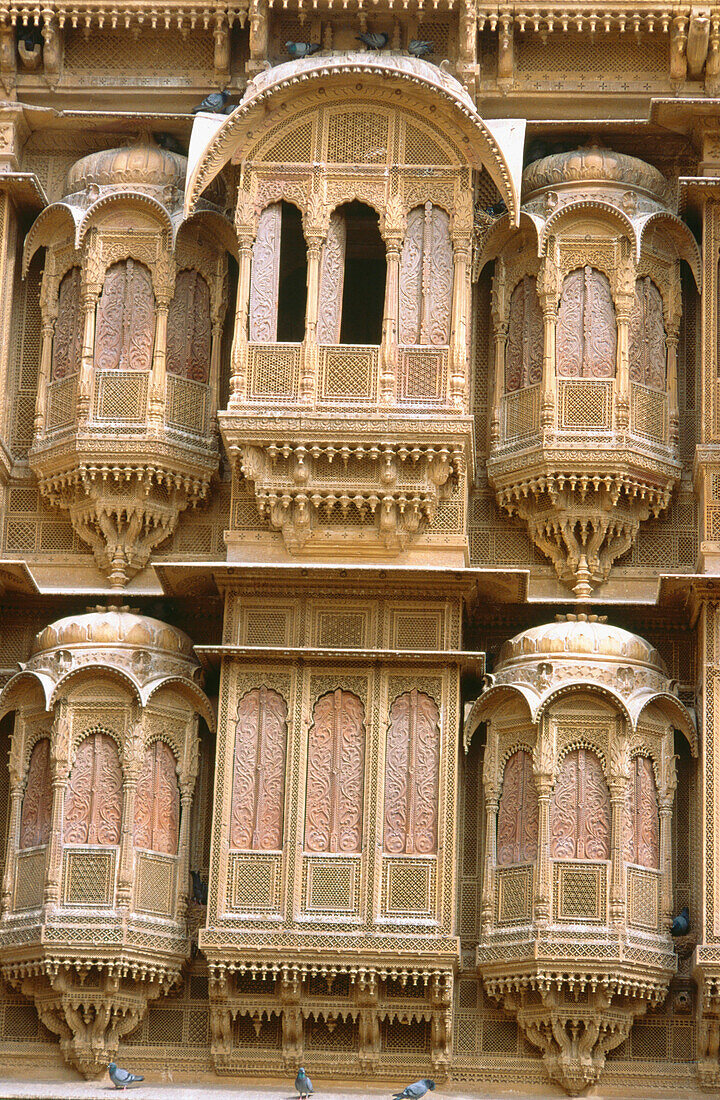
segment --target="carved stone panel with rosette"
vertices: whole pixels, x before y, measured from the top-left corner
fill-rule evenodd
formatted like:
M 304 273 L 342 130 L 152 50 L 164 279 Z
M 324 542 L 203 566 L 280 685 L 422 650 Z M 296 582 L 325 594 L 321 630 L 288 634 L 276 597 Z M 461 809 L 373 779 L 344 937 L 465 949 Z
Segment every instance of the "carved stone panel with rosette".
M 525 750 L 518 750 L 509 757 L 504 769 L 502 790 L 498 810 L 497 839 L 497 865 L 508 865 L 534 861 L 537 855 L 538 833 L 538 798 L 533 776 L 531 754 Z
M 113 738 L 101 731 L 89 735 L 78 745 L 69 780 L 65 800 L 64 843 L 70 844 L 116 845 L 120 839 L 122 810 L 122 773 L 117 747 Z
M 27 784 L 22 805 L 19 848 L 24 849 L 47 844 L 50 838 L 52 810 L 52 797 L 50 755 L 50 740 L 45 736 L 34 745 L 29 763 Z
M 81 278 L 80 268 L 73 267 L 65 275 L 60 284 L 58 296 L 58 312 L 53 343 L 51 374 L 51 382 L 77 374 L 80 368 L 83 332 L 83 319 L 80 300 Z
M 453 278 L 453 255 L 448 216 L 445 211 L 427 202 L 424 207 L 417 207 L 408 214 L 406 231 L 401 258 L 400 279 L 400 343 L 411 345 L 444 345 L 449 343 L 450 318 Z
M 629 325 L 629 376 L 631 381 L 662 391 L 666 389 L 666 335 L 663 317 L 663 304 L 661 294 L 652 280 L 648 276 L 636 280 L 635 297 Z
M 273 203 L 264 209 L 259 217 L 257 233 L 252 252 L 250 307 L 250 341 L 263 343 L 274 343 L 277 338 L 277 321 L 282 209 L 281 203 Z
M 287 705 L 284 698 L 275 691 L 262 687 L 251 691 L 238 702 L 235 736 L 232 800 L 230 820 L 230 847 L 242 850 L 277 850 L 282 848 L 284 807 L 287 728 Z
M 306 800 L 305 847 L 308 852 L 336 852 L 353 853 L 361 851 L 363 808 L 365 740 L 364 705 L 356 695 L 339 689 L 318 699 L 313 710 L 313 721 L 308 737 L 307 789 Z
M 543 319 L 534 276 L 526 276 L 514 287 L 510 300 L 505 376 L 505 392 L 515 391 L 540 383 L 542 376 L 543 352 Z
M 630 782 L 627 789 L 625 811 L 625 832 L 624 855 L 626 861 L 657 869 L 660 865 L 660 833 L 657 794 L 654 774 L 651 760 L 645 756 L 638 756 L 633 759 Z
M 170 855 L 177 854 L 180 811 L 180 795 L 177 778 L 176 761 L 171 749 L 165 742 L 157 741 L 146 747 L 137 788 L 135 805 L 134 846 Z
M 609 792 L 600 760 L 594 752 L 581 748 L 570 751 L 563 759 L 551 801 L 550 820 L 551 857 L 555 859 L 591 859 L 606 860 L 610 858 L 610 826 L 611 816 Z
M 210 292 L 206 280 L 195 270 L 184 270 L 177 276 L 174 296 L 170 303 L 168 314 L 166 368 L 168 373 L 187 379 L 204 383 L 208 382 L 212 334 Z
M 155 303 L 150 272 L 145 266 L 130 258 L 112 265 L 106 272 L 103 290 L 98 303 L 95 350 L 95 365 L 97 369 L 149 370 L 151 366 L 155 329 Z
M 440 752 L 439 711 L 434 699 L 414 689 L 397 697 L 390 708 L 385 769 L 385 800 L 384 847 L 388 853 L 433 854 L 437 851 L 437 816 Z
M 328 231 L 322 254 L 322 259 L 318 321 L 318 343 L 325 345 L 339 343 L 342 307 L 346 240 L 346 226 L 342 212 L 334 211 L 330 217 Z
M 559 377 L 581 378 L 611 378 L 615 376 L 617 336 L 615 312 L 608 278 L 601 272 L 588 266 L 567 275 L 563 283 L 557 326 L 557 373 Z

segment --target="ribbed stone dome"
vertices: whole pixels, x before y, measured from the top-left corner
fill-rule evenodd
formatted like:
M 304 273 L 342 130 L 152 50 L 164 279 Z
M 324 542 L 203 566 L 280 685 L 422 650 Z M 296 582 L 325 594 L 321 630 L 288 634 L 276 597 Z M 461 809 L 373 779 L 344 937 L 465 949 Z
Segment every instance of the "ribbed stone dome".
M 188 158 L 159 147 L 150 139 L 142 140 L 132 145 L 100 151 L 81 158 L 68 170 L 64 193 L 68 195 L 81 191 L 94 184 L 99 187 L 112 186 L 121 186 L 126 189 L 153 187 L 162 188 L 168 186 L 183 189 Z
M 585 614 L 557 616 L 555 622 L 527 629 L 504 643 L 500 650 L 495 668 L 496 673 L 529 662 L 535 662 L 539 659 L 570 659 L 574 662 L 584 660 L 595 663 L 599 660 L 614 662 L 630 662 L 650 668 L 667 676 L 665 665 L 658 651 L 641 637 L 622 628 L 610 625 L 601 617 Z
M 545 188 L 556 188 L 579 182 L 610 185 L 644 191 L 661 200 L 666 196 L 667 181 L 660 171 L 638 158 L 596 146 L 590 146 L 571 151 L 551 155 L 532 162 L 523 173 L 523 198 L 527 199 L 536 192 Z
M 139 614 L 125 607 L 113 608 L 99 607 L 87 613 L 65 617 L 49 625 L 35 637 L 31 653 L 31 658 L 55 649 L 99 647 L 104 649 L 110 646 L 118 645 L 157 650 L 168 655 L 183 657 L 195 663 L 192 641 L 183 631 L 159 620 Z

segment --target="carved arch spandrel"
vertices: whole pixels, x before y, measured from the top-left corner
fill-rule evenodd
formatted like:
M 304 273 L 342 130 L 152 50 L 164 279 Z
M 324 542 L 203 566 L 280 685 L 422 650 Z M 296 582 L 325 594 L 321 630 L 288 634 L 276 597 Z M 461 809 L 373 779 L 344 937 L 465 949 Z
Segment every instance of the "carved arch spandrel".
M 167 372 L 185 379 L 207 383 L 209 374 L 212 332 L 210 290 L 204 277 L 194 270 L 186 269 L 179 273 L 175 282 L 175 292 L 168 309 L 166 367 Z
M 573 858 L 606 860 L 610 858 L 610 796 L 599 757 L 587 748 L 570 750 L 563 758 L 552 797 L 550 811 L 550 835 L 551 857 L 555 859 Z
M 230 847 L 243 850 L 280 850 L 283 843 L 283 831 L 287 729 L 287 702 L 277 691 L 261 687 L 251 691 L 238 702 L 235 733 L 233 782 L 230 821 Z
M 77 374 L 80 368 L 83 333 L 83 320 L 81 308 L 81 272 L 79 267 L 73 266 L 63 277 L 59 286 L 57 305 L 57 320 L 53 341 L 51 375 L 51 382 Z
M 630 380 L 661 391 L 666 389 L 666 334 L 664 322 L 662 297 L 656 285 L 648 275 L 636 280 L 634 301 L 629 323 L 629 374 Z
M 660 832 L 657 790 L 652 762 L 646 755 L 636 755 L 631 762 L 630 781 L 626 790 L 624 844 L 624 860 L 646 867 L 660 869 Z
M 32 751 L 29 762 L 27 784 L 22 805 L 19 848 L 24 849 L 47 844 L 50 838 L 52 811 L 52 797 L 50 751 L 50 741 L 46 736 L 37 741 Z
M 112 264 L 107 270 L 102 292 L 98 303 L 95 348 L 95 365 L 97 369 L 115 369 L 147 371 L 151 368 L 155 328 L 155 301 L 150 270 L 132 258 Z
M 414 689 L 395 699 L 390 709 L 385 768 L 384 845 L 388 853 L 435 854 L 437 850 L 437 825 L 440 747 L 439 711 L 435 699 Z
M 180 812 L 180 794 L 177 777 L 176 761 L 171 748 L 164 741 L 156 741 L 145 747 L 135 800 L 134 843 L 136 847 L 143 848 L 170 855 L 177 855 Z
M 364 707 L 360 699 L 352 693 L 339 689 L 318 699 L 313 710 L 313 722 L 308 733 L 308 750 L 305 837 L 305 849 L 311 852 L 337 852 L 352 853 L 361 851 L 364 783 L 365 725 Z
M 502 789 L 498 809 L 497 836 L 497 865 L 507 865 L 535 861 L 537 854 L 539 813 L 537 792 L 533 776 L 532 755 L 526 750 L 517 750 L 507 760 L 504 771 Z
M 66 793 L 64 821 L 64 843 L 69 844 L 85 844 L 114 845 L 120 842 L 122 810 L 122 772 L 116 743 L 112 737 L 102 732 L 94 732 L 81 741 L 76 750 Z
M 543 320 L 540 302 L 537 292 L 537 282 L 535 276 L 525 275 L 513 289 L 510 299 L 505 376 L 505 390 L 510 393 L 541 382 L 544 345 Z
M 557 325 L 557 373 L 559 377 L 580 378 L 611 378 L 615 377 L 617 337 L 615 310 L 609 281 L 606 275 L 590 266 L 568 273 L 563 282 Z

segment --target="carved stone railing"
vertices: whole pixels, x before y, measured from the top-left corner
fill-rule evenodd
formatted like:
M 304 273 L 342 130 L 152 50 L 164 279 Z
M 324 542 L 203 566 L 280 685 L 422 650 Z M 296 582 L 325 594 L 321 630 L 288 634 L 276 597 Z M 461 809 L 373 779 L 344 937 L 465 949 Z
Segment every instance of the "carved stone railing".
M 278 344 L 250 344 L 247 349 L 248 359 L 246 398 L 251 404 L 298 401 L 302 358 L 302 345 L 290 343 Z
M 171 375 L 167 375 L 166 383 L 165 422 L 168 427 L 198 436 L 206 436 L 210 428 L 210 396 L 208 384 Z
M 47 390 L 47 406 L 46 429 L 47 434 L 58 432 L 73 426 L 76 418 L 77 386 L 77 374 L 49 383 Z
M 634 382 L 631 386 L 630 405 L 630 430 L 632 435 L 646 442 L 668 445 L 669 436 L 668 413 L 668 394 Z
M 122 424 L 124 428 L 127 423 L 136 422 L 144 426 L 147 412 L 148 390 L 150 371 L 102 370 L 95 370 L 93 384 L 92 421 L 97 424 Z

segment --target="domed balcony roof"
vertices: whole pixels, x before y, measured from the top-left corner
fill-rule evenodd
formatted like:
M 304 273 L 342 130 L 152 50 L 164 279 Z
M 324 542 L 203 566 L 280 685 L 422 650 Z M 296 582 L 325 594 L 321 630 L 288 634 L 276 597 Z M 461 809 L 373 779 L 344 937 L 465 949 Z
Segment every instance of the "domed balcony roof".
M 555 189 L 579 183 L 595 185 L 605 185 L 644 192 L 662 203 L 667 197 L 668 182 L 659 170 L 638 158 L 594 145 L 566 152 L 553 154 L 533 162 L 523 172 L 523 197 L 527 200 L 537 192 L 547 188 Z
M 159 147 L 149 138 L 141 138 L 136 144 L 104 150 L 82 157 L 72 165 L 68 172 L 64 190 L 66 196 L 85 190 L 92 185 L 99 187 L 121 187 L 125 190 L 174 187 L 178 190 L 183 190 L 187 163 L 186 157 Z
M 153 650 L 170 655 L 181 656 L 195 663 L 192 641 L 183 631 L 157 619 L 137 613 L 126 607 L 99 607 L 87 613 L 68 616 L 50 624 L 34 638 L 30 659 L 38 655 L 62 648 L 87 647 L 94 648 L 120 645 Z
M 606 661 L 612 664 L 630 662 L 656 671 L 667 677 L 666 667 L 658 651 L 641 637 L 622 628 L 608 624 L 603 617 L 586 614 L 557 616 L 555 622 L 527 629 L 504 643 L 500 650 L 495 669 L 496 674 L 543 658 L 593 662 Z

